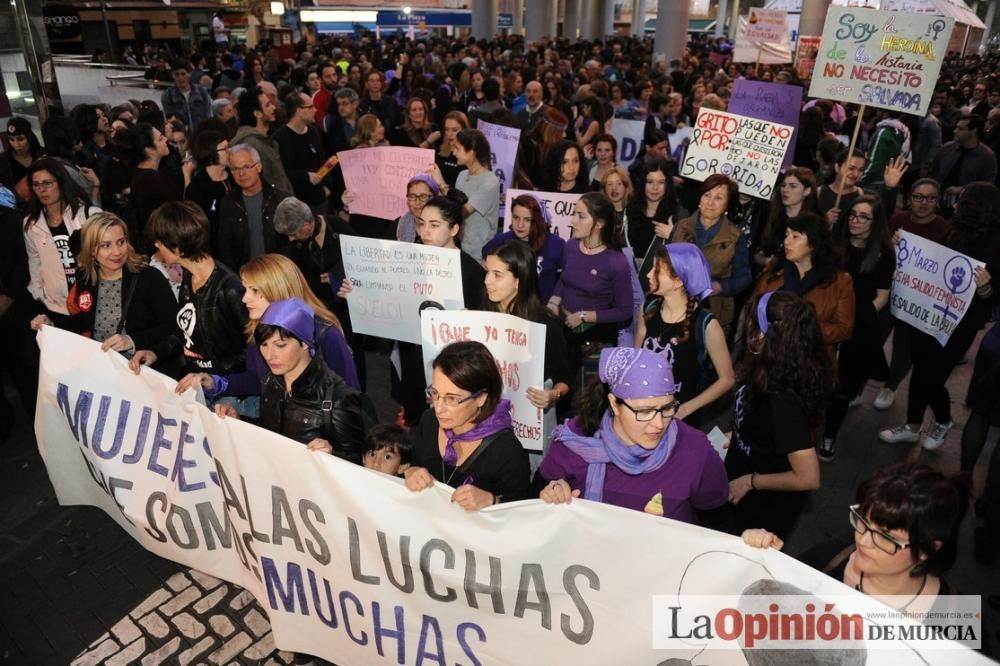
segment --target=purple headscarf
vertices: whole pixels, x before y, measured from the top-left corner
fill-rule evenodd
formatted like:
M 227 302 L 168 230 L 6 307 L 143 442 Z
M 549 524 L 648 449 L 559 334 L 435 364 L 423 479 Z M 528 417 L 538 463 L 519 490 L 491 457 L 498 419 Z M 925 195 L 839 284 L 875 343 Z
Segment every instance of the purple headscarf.
M 700 248 L 691 243 L 671 243 L 665 246 L 675 274 L 682 282 L 689 296 L 701 301 L 708 297 L 713 291 L 710 267 Z
M 676 392 L 670 359 L 661 354 L 645 349 L 638 349 L 631 347 L 618 347 L 602 349 L 599 362 L 598 371 L 599 379 L 610 387 L 612 394 L 623 399 L 638 399 L 671 395 Z

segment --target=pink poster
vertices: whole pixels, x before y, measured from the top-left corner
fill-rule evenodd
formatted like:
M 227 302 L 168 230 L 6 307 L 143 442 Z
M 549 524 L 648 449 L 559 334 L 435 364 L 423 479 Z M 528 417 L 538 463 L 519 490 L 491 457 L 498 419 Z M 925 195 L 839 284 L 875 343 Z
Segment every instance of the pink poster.
M 387 146 L 342 151 L 337 154 L 342 169 L 347 190 L 345 197 L 348 202 L 351 213 L 393 220 L 407 212 L 406 195 L 406 184 L 415 175 L 427 172 L 435 162 L 433 149 Z

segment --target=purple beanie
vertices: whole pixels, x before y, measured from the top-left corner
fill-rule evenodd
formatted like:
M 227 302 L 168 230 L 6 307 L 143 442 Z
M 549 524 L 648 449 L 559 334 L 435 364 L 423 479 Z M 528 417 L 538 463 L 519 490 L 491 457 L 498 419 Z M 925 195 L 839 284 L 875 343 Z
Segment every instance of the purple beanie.
M 309 305 L 297 298 L 293 298 L 274 302 L 270 304 L 260 319 L 258 323 L 280 327 L 286 330 L 311 348 L 314 347 L 314 331 L 315 313 Z

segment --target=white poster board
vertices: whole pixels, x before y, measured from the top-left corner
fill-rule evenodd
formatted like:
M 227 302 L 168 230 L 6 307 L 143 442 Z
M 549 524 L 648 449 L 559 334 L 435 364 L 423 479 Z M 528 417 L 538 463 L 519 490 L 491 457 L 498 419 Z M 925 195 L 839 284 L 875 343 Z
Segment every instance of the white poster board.
M 527 194 L 536 197 L 545 210 L 547 210 L 551 219 L 550 233 L 567 240 L 571 238 L 572 232 L 571 226 L 574 218 L 576 204 L 582 195 L 577 193 L 562 193 L 512 189 L 507 191 L 503 230 L 508 232 L 511 228 L 512 214 L 511 203 L 513 199 L 523 194 Z

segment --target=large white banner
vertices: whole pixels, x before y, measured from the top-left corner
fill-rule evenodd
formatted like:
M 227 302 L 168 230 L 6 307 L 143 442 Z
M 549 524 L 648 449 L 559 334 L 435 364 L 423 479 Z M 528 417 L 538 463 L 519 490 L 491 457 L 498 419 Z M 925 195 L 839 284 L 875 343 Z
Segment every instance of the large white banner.
M 615 118 L 611 127 L 611 133 L 616 139 L 618 146 L 618 153 L 616 157 L 617 164 L 627 169 L 636 158 L 643 141 L 645 126 L 645 121 Z
M 901 231 L 896 250 L 896 267 L 891 295 L 891 313 L 897 318 L 934 337 L 943 347 L 966 313 L 975 294 L 974 270 L 985 263 L 909 232 Z
M 793 127 L 770 121 L 725 112 L 702 108 L 696 119 L 692 137 L 681 166 L 680 175 L 700 181 L 715 173 L 726 174 L 738 184 L 740 192 L 757 198 L 770 199 L 774 184 L 788 150 L 794 131 Z
M 441 309 L 464 309 L 459 250 L 395 241 L 389 241 L 342 235 L 340 239 L 345 273 L 352 286 L 347 300 L 354 332 L 420 344 L 420 311 L 426 307 Z
M 512 214 L 511 203 L 513 199 L 523 194 L 532 195 L 539 200 L 544 210 L 548 211 L 551 220 L 550 232 L 566 240 L 571 239 L 572 231 L 571 226 L 574 218 L 576 203 L 582 195 L 578 193 L 545 192 L 541 191 L 509 189 L 506 196 L 504 222 L 503 229 L 508 232 L 511 228 Z
M 477 341 L 487 346 L 496 360 L 504 385 L 504 398 L 511 400 L 513 428 L 525 449 L 541 452 L 544 444 L 543 411 L 533 406 L 527 397 L 527 388 L 543 389 L 546 326 L 503 313 L 475 311 L 445 311 L 425 310 L 421 315 L 422 348 L 427 382 L 430 386 L 432 375 L 431 364 L 439 352 L 449 343 L 466 340 Z
M 42 364 L 35 427 L 38 444 L 60 504 L 98 506 L 149 551 L 246 588 L 267 611 L 278 648 L 312 654 L 346 666 L 366 664 L 655 664 L 678 658 L 698 664 L 747 664 L 739 648 L 703 651 L 708 642 L 689 629 L 698 620 L 669 609 L 680 595 L 752 595 L 753 585 L 793 586 L 818 596 L 847 595 L 836 611 L 881 605 L 779 552 L 749 549 L 737 538 L 655 516 L 580 500 L 558 507 L 534 500 L 510 503 L 469 514 L 450 501 L 452 489 L 440 485 L 415 495 L 401 481 L 305 448 L 300 444 L 234 419 L 219 419 L 205 407 L 173 393 L 174 382 L 146 368 L 136 377 L 119 354 L 101 351 L 97 342 L 46 326 L 40 334 Z M 933 643 L 937 651 L 919 650 L 917 642 L 898 640 L 868 647 L 870 664 L 987 664 L 988 660 L 945 640 Z
M 809 91 L 811 97 L 826 98 L 920 115 L 927 114 L 954 22 L 952 17 L 836 6 L 829 6 Z
M 521 133 L 520 129 L 495 124 L 484 121 L 479 121 L 477 127 L 486 137 L 490 145 L 492 169 L 500 182 L 499 195 L 499 204 L 502 210 L 505 202 L 505 194 L 513 181 L 518 146 Z

